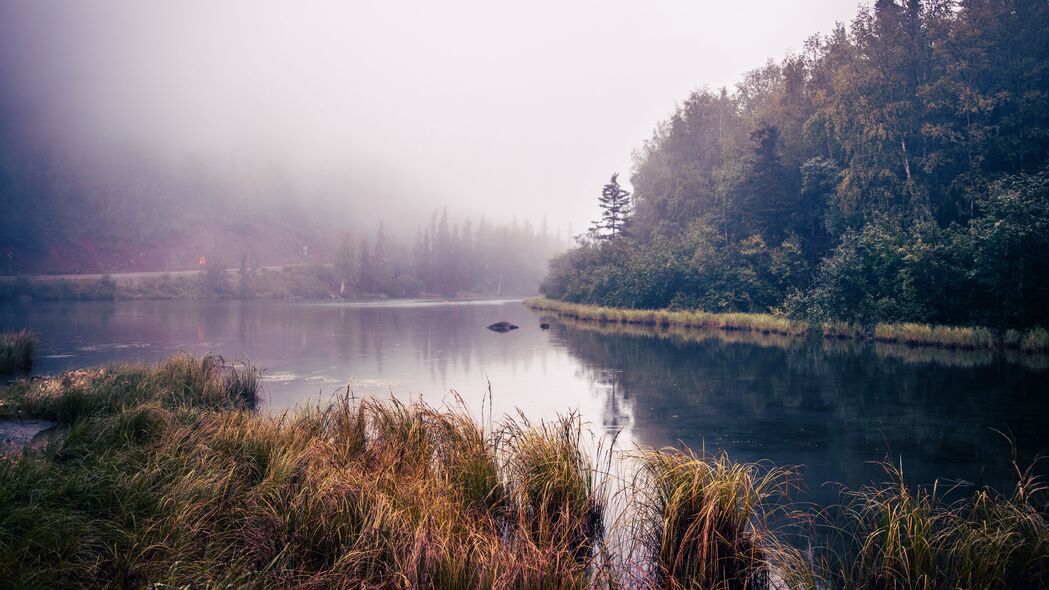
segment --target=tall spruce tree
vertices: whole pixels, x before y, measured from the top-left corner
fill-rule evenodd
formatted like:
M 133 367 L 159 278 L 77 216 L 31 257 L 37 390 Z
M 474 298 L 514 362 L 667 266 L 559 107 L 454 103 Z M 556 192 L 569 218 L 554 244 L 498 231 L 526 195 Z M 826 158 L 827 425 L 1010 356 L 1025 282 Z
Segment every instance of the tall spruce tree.
M 600 239 L 610 240 L 622 234 L 632 211 L 630 199 L 630 193 L 621 187 L 618 182 L 618 173 L 611 175 L 610 182 L 603 187 L 599 201 L 599 205 L 602 210 L 601 218 L 593 222 L 590 233 Z

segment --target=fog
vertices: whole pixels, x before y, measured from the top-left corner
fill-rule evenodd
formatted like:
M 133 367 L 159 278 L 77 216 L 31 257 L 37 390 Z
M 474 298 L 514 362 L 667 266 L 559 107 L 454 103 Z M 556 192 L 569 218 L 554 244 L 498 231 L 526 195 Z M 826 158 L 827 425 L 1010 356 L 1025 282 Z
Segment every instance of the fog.
M 611 172 L 629 173 L 632 154 L 691 89 L 731 85 L 746 71 L 801 47 L 805 38 L 850 18 L 857 6 L 850 0 L 702 2 L 697 1 L 457 2 L 288 2 L 189 0 L 170 2 L 131 0 L 82 1 L 0 0 L 0 96 L 4 114 L 55 150 L 149 153 L 176 163 L 189 156 L 223 173 L 276 184 L 301 198 L 325 197 L 350 217 L 422 220 L 434 208 L 446 205 L 459 217 L 484 215 L 495 220 L 548 218 L 551 227 L 581 231 L 597 213 L 595 197 Z

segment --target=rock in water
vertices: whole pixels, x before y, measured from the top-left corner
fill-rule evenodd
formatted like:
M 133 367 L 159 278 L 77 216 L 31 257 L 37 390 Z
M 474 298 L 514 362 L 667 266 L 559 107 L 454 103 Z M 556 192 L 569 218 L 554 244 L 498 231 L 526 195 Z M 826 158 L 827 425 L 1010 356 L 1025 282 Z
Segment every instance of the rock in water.
M 518 329 L 518 326 L 505 321 L 501 321 L 487 326 L 487 329 L 498 332 L 508 332 L 512 330 Z

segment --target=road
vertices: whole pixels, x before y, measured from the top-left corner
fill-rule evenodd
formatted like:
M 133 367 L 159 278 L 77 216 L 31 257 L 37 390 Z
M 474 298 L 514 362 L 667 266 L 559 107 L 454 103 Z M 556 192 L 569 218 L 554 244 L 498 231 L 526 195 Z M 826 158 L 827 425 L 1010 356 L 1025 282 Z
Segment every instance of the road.
M 65 280 L 76 281 L 99 280 L 107 274 L 117 282 L 136 279 L 151 278 L 165 276 L 191 276 L 200 274 L 200 270 L 177 270 L 171 271 L 123 272 L 108 273 L 86 274 L 24 275 L 27 280 Z M 274 265 L 259 267 L 254 270 L 277 270 L 296 265 Z M 8 275 L 0 277 L 0 281 L 12 281 L 19 277 Z M 228 268 L 224 271 L 230 273 L 240 272 L 238 268 Z

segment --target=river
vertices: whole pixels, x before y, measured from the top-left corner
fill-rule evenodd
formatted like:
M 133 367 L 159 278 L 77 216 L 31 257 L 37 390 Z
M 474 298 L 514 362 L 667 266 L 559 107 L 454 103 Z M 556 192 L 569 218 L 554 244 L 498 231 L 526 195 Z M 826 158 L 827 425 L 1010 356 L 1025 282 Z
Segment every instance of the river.
M 598 438 L 616 436 L 619 447 L 685 445 L 710 452 L 726 451 L 733 459 L 799 466 L 804 486 L 801 498 L 825 504 L 836 501 L 841 485 L 853 487 L 881 479 L 878 460 L 901 462 L 909 481 L 920 483 L 963 481 L 1007 490 L 1013 479 L 1010 439 L 1022 464 L 1049 449 L 1049 364 L 1044 357 L 965 352 L 734 333 L 627 329 L 559 321 L 528 310 L 518 301 L 388 301 L 368 302 L 242 301 L 151 301 L 19 304 L 0 306 L 0 329 L 32 328 L 40 337 L 35 374 L 56 374 L 66 369 L 127 361 L 158 361 L 178 351 L 221 354 L 228 360 L 247 360 L 264 369 L 265 411 L 280 412 L 308 403 L 322 403 L 347 389 L 355 395 L 424 399 L 433 405 L 464 403 L 476 417 L 522 413 L 534 421 L 578 410 Z M 504 334 L 484 329 L 495 321 L 510 321 L 521 328 Z

